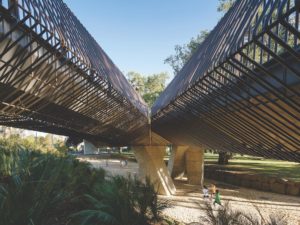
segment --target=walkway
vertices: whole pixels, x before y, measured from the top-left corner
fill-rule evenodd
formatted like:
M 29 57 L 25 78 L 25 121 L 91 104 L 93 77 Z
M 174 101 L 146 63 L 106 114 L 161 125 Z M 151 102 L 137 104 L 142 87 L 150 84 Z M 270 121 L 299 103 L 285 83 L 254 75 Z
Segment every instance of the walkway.
M 269 214 L 284 215 L 288 216 L 289 225 L 300 225 L 300 198 L 284 195 L 259 191 L 235 186 L 211 180 L 205 180 L 205 184 L 215 183 L 221 193 L 223 202 L 227 200 L 232 207 L 244 210 L 248 213 L 257 213 L 254 207 L 254 205 L 258 206 L 264 215 Z M 165 199 L 170 201 L 173 207 L 165 210 L 165 214 L 177 220 L 185 223 L 198 222 L 200 216 L 204 216 L 204 201 L 199 186 L 191 185 L 187 184 L 185 178 L 175 181 L 177 189 L 177 195 L 169 197 L 161 196 L 161 199 Z M 106 166 L 106 160 L 88 160 L 95 168 L 103 168 L 113 175 L 126 175 L 130 174 L 132 175 L 137 174 L 138 168 L 137 163 L 129 162 L 127 167 L 120 167 L 120 160 L 108 160 L 108 166 Z

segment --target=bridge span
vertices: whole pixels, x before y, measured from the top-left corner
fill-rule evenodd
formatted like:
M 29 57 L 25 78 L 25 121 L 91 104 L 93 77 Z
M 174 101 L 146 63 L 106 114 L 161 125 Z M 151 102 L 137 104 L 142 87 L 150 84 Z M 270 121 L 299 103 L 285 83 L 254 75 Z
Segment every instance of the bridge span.
M 66 5 L 60 0 L 0 0 L 0 124 L 10 126 L 66 135 L 77 141 L 87 140 L 91 149 L 95 145 L 123 146 L 128 145 L 133 146 L 142 176 L 148 176 L 158 184 L 160 193 L 171 194 L 176 190 L 171 178 L 186 172 L 190 183 L 203 184 L 203 155 L 205 149 L 238 153 L 291 161 L 300 162 L 300 29 L 299 24 L 300 0 L 238 0 L 220 21 L 183 68 L 175 77 L 155 103 L 150 114 L 147 106 L 142 99 L 130 85 L 124 76 Z M 163 159 L 168 144 L 174 145 L 167 169 Z
M 120 71 L 70 10 L 61 0 L 57 1 L 45 0 L 41 1 L 35 0 L 2 0 L 0 8 L 0 118 L 0 123 L 4 125 L 48 132 L 69 136 L 76 139 L 86 139 L 95 143 L 100 143 L 117 146 L 130 144 L 135 138 L 148 129 L 148 110 L 146 104 L 131 86 Z
M 300 1 L 276 0 L 245 0 L 237 1 L 200 46 L 197 51 L 160 96 L 152 108 L 152 129 L 173 143 L 179 145 L 201 145 L 206 148 L 265 157 L 300 162 L 300 36 L 299 19 Z

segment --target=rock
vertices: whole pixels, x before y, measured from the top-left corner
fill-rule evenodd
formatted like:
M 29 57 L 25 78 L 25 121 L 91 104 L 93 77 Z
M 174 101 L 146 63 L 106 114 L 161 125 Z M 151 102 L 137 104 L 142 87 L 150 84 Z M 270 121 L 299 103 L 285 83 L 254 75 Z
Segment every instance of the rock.
M 272 178 L 272 177 L 268 179 L 268 181 L 271 185 L 276 182 L 276 178 Z
M 294 185 L 298 187 L 300 190 L 300 182 L 294 182 Z
M 223 171 L 218 171 L 220 170 L 216 171 L 215 177 L 216 175 L 216 180 L 220 181 L 224 181 L 225 179 L 226 174 L 225 176 L 226 173 Z
M 299 196 L 298 195 L 300 194 L 299 192 L 299 188 L 294 182 L 291 182 L 287 183 L 286 193 L 289 195 Z
M 230 184 L 234 184 L 236 180 L 237 175 L 236 177 L 236 175 L 232 173 L 233 174 L 230 174 L 229 178 L 228 176 L 229 182 Z
M 241 175 L 239 174 L 234 174 L 233 181 L 232 185 L 233 184 L 239 186 L 241 183 Z
M 261 190 L 266 191 L 270 191 L 271 190 L 270 183 L 266 182 L 262 182 L 264 183 L 261 183 Z
M 261 181 L 257 180 L 256 181 L 252 181 L 251 186 L 253 189 L 261 190 L 262 189 L 262 185 Z
M 285 194 L 286 192 L 286 184 L 284 183 L 279 182 L 281 183 L 278 182 L 280 181 L 276 181 L 276 182 L 271 184 L 271 191 L 277 193 L 281 194 Z
M 241 181 L 241 185 L 244 187 L 251 187 L 251 181 L 247 179 L 243 178 Z
M 249 179 L 252 183 L 253 182 L 257 180 L 257 175 L 249 175 Z

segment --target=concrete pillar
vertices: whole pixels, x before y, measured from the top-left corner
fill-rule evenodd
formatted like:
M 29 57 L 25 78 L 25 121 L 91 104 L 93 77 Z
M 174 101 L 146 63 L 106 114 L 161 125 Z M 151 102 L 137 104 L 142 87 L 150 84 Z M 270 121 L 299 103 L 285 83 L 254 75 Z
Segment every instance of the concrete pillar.
M 98 149 L 95 145 L 90 142 L 86 140 L 84 140 L 84 155 L 89 154 L 94 154 L 98 153 Z
M 192 146 L 188 148 L 189 149 L 185 152 L 185 156 L 186 172 L 189 184 L 199 185 L 203 186 L 204 168 L 204 150 L 200 147 L 192 147 Z
M 173 146 L 171 152 L 168 164 L 168 168 L 169 172 L 170 173 L 172 178 L 177 178 L 175 177 L 183 176 L 185 171 L 185 153 L 188 148 L 188 146 Z
M 133 148 L 134 150 L 135 156 L 139 165 L 139 175 L 141 179 L 145 179 L 145 177 L 149 177 L 151 181 L 155 184 L 159 194 L 166 195 L 171 195 L 175 194 L 176 190 L 175 186 L 164 161 L 164 157 L 166 152 L 166 146 L 139 146 Z

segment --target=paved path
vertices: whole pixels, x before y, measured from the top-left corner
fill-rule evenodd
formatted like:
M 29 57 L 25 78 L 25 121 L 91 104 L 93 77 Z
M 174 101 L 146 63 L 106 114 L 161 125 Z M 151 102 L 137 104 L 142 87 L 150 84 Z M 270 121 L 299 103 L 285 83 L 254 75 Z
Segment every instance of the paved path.
M 286 215 L 290 225 L 300 225 L 300 198 L 289 196 L 253 190 L 230 185 L 212 180 L 207 180 L 204 182 L 208 185 L 212 183 L 215 183 L 221 194 L 223 205 L 226 200 L 233 209 L 238 209 L 244 211 L 248 214 L 255 214 L 259 213 L 255 210 L 255 205 L 259 207 L 261 212 L 265 217 L 270 214 L 281 215 Z M 203 200 L 201 191 L 198 186 L 188 185 L 185 179 L 177 180 L 175 182 L 177 188 L 177 192 L 175 196 L 167 197 L 162 197 L 162 198 L 171 200 L 173 208 L 166 210 L 166 214 L 175 219 L 187 223 L 198 222 L 200 216 L 204 216 L 204 207 L 205 209 L 204 201 L 212 202 L 212 200 Z
M 255 205 L 259 207 L 263 215 L 274 214 L 279 215 L 279 214 L 288 216 L 289 225 L 300 225 L 300 198 L 284 195 L 259 191 L 235 186 L 216 181 L 209 180 L 205 180 L 205 184 L 209 185 L 214 182 L 220 191 L 223 202 L 228 201 L 231 206 L 240 210 L 243 210 L 248 213 L 257 213 L 254 206 Z M 175 196 L 168 197 L 162 196 L 159 198 L 169 200 L 173 207 L 165 210 L 164 213 L 176 220 L 186 223 L 199 222 L 199 217 L 204 215 L 204 201 L 202 197 L 202 192 L 199 186 L 191 185 L 187 184 L 185 177 L 183 179 L 175 181 L 177 192 Z M 94 167 L 98 168 L 102 167 L 103 168 L 113 175 L 136 175 L 138 170 L 138 164 L 130 161 L 126 167 L 121 167 L 120 160 L 108 160 L 108 167 L 105 160 L 88 160 Z M 204 200 L 208 202 L 213 200 Z

